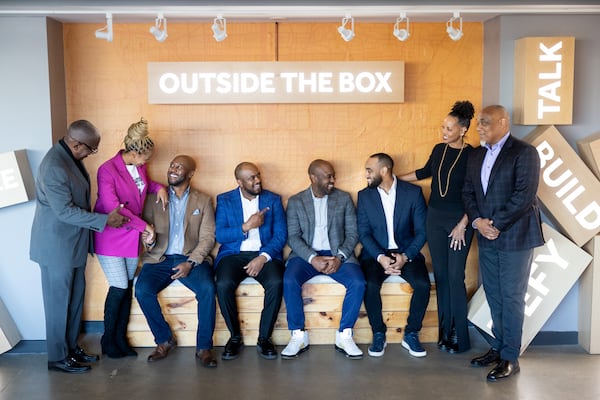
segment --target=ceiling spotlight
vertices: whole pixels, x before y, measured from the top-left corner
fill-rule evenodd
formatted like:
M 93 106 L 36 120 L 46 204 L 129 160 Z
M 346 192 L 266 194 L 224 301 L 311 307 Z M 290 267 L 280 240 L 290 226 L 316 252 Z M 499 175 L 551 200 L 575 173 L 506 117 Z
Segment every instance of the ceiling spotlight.
M 107 12 L 106 17 L 107 23 L 105 27 L 97 30 L 95 32 L 95 37 L 99 39 L 103 39 L 109 42 L 113 41 L 112 16 L 112 14 L 108 13 Z
M 400 15 L 400 17 L 396 19 L 396 22 L 394 26 L 393 34 L 398 40 L 403 41 L 404 41 L 408 39 L 410 35 L 409 30 L 409 19 L 404 11 Z M 400 28 L 400 24 L 405 21 L 405 28 Z
M 462 26 L 462 16 L 461 18 L 459 12 L 454 12 L 453 17 L 449 20 L 447 22 L 447 28 L 446 30 L 449 36 L 453 41 L 457 41 L 461 39 L 463 35 Z M 459 22 L 459 28 L 457 29 L 453 27 L 453 22 L 455 21 L 458 20 Z
M 222 17 L 222 15 L 218 15 L 214 20 L 214 22 L 212 26 L 212 30 L 214 34 L 213 36 L 216 41 L 220 42 L 226 39 L 228 35 L 227 36 L 226 27 L 226 22 L 225 18 Z
M 157 17 L 155 20 L 155 25 L 149 29 L 150 31 L 157 41 L 164 42 L 168 36 L 167 31 L 167 21 L 162 13 L 158 13 Z
M 354 28 L 354 20 L 351 16 L 350 14 L 347 14 L 345 18 L 342 19 L 342 23 L 343 24 L 338 27 L 338 31 L 343 39 L 347 42 L 352 40 L 353 39 L 355 35 Z M 347 27 L 349 23 L 350 28 L 348 29 Z

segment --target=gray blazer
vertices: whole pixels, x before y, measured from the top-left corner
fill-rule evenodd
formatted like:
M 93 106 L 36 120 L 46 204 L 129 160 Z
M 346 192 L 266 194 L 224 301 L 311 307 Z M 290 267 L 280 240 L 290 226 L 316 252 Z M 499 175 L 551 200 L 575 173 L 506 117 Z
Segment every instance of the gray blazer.
M 75 268 L 85 266 L 88 253 L 93 253 L 93 246 L 91 230 L 102 231 L 106 225 L 108 215 L 91 213 L 89 177 L 84 175 L 68 152 L 59 142 L 54 145 L 46 154 L 40 165 L 36 182 L 36 209 L 32 226 L 30 246 L 30 259 L 38 264 L 66 268 Z
M 349 193 L 336 189 L 328 196 L 327 205 L 328 235 L 332 254 L 337 255 L 340 251 L 348 258 L 346 262 L 358 263 L 354 251 L 358 241 L 358 234 L 355 207 Z M 286 212 L 288 231 L 288 244 L 292 251 L 288 258 L 299 257 L 307 261 L 311 255 L 316 255 L 316 251 L 311 247 L 314 236 L 315 224 L 315 212 L 310 186 L 309 188 L 289 198 Z

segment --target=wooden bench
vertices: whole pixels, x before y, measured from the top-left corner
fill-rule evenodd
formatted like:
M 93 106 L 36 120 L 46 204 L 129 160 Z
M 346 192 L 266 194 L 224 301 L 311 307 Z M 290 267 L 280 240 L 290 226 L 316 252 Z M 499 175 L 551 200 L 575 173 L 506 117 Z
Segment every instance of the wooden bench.
M 334 344 L 335 332 L 339 325 L 345 288 L 328 276 L 322 275 L 313 278 L 303 285 L 303 296 L 306 324 L 311 344 Z M 159 294 L 159 300 L 166 318 L 180 346 L 195 346 L 197 323 L 197 305 L 193 292 L 177 281 Z M 384 283 L 381 291 L 384 317 L 387 327 L 387 342 L 392 343 L 399 343 L 402 339 L 413 288 L 400 277 L 389 277 Z M 236 293 L 241 326 L 245 345 L 256 345 L 260 315 L 262 309 L 264 292 L 261 285 L 252 278 L 246 278 L 238 288 Z M 128 336 L 133 346 L 140 347 L 155 347 L 154 340 L 141 310 L 134 297 L 129 326 Z M 437 341 L 438 330 L 437 309 L 434 284 L 432 283 L 431 297 L 423 323 L 420 338 L 424 343 Z M 357 323 L 354 328 L 354 340 L 360 344 L 369 344 L 373 336 L 363 304 Z M 282 300 L 282 306 L 277 319 L 272 337 L 275 345 L 286 345 L 290 336 L 287 326 L 285 304 Z M 229 333 L 217 305 L 217 314 L 214 341 L 214 346 L 224 346 L 229 338 Z

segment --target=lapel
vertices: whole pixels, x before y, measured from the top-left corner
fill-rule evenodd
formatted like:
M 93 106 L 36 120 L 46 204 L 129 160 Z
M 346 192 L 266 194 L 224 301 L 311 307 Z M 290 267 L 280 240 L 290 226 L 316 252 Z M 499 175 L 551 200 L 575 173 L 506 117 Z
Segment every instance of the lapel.
M 184 243 L 185 241 L 185 234 L 187 230 L 188 226 L 188 223 L 192 215 L 192 214 L 195 210 L 196 204 L 194 192 L 193 192 L 191 186 L 188 195 L 184 220 L 183 230 L 184 234 Z
M 327 221 L 328 231 L 332 229 L 334 215 L 336 214 L 337 208 L 338 198 L 337 193 L 337 189 L 333 189 L 335 190 L 329 195 L 328 194 L 327 205 Z
M 493 187 L 492 183 L 500 170 L 503 163 L 509 151 L 510 147 L 512 147 L 513 141 L 512 135 L 509 135 L 500 152 L 492 168 L 488 184 L 488 188 Z
M 310 187 L 306 190 L 305 190 L 301 197 L 302 203 L 307 215 L 308 223 L 307 231 L 308 235 L 308 243 L 312 243 L 314 236 L 314 232 L 316 223 L 315 218 L 315 212 L 311 189 Z
M 122 157 L 122 151 L 119 151 L 112 161 L 123 182 L 127 182 L 130 186 L 135 188 L 136 192 L 139 193 L 138 187 L 133 178 L 129 172 L 125 163 Z M 142 195 L 132 196 L 132 198 L 135 198 L 137 209 L 141 209 L 144 207 L 141 203 Z M 141 178 L 145 181 L 145 177 L 142 176 L 140 169 L 136 167 Z M 147 188 L 147 183 L 144 188 L 144 195 Z M 117 188 L 118 190 L 123 188 Z
M 241 195 L 239 187 L 230 192 L 231 209 L 227 212 L 232 212 L 233 218 L 234 216 L 235 221 L 233 221 L 235 225 L 241 225 L 245 222 L 243 216 L 243 211 L 241 199 Z M 259 206 L 260 204 L 260 196 L 259 198 Z
M 55 145 L 61 158 L 68 164 L 71 165 L 71 170 L 75 172 L 76 176 L 82 180 L 83 185 L 80 185 L 80 187 L 85 187 L 85 198 L 88 208 L 91 203 L 90 194 L 90 184 L 89 175 L 82 161 L 80 161 L 82 168 L 80 169 L 76 163 L 76 162 L 67 151 L 60 143 L 56 143 Z
M 399 178 L 396 181 L 396 197 L 394 207 L 393 223 L 394 229 L 394 238 L 395 236 L 395 232 L 398 231 L 398 227 L 400 219 L 400 215 L 404 212 L 401 208 L 401 196 L 405 194 L 401 187 Z M 385 220 L 385 213 L 383 209 L 383 205 L 381 205 L 381 212 Z

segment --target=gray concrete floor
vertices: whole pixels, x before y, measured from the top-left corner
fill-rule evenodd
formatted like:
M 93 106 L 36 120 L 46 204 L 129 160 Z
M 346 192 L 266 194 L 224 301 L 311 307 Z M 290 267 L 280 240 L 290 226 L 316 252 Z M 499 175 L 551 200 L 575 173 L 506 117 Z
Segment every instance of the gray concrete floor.
M 439 351 L 434 344 L 425 344 L 429 356 L 422 359 L 414 359 L 398 344 L 389 345 L 383 358 L 371 358 L 366 355 L 366 345 L 360 345 L 366 356 L 361 360 L 350 360 L 334 350 L 333 345 L 315 345 L 297 359 L 268 361 L 259 357 L 254 347 L 245 347 L 239 359 L 226 362 L 219 359 L 223 347 L 215 348 L 219 363 L 218 368 L 209 370 L 196 364 L 193 348 L 177 348 L 166 359 L 150 364 L 145 361 L 152 348 L 140 348 L 138 358 L 114 359 L 102 358 L 88 374 L 73 375 L 47 370 L 46 354 L 0 354 L 0 399 L 21 400 L 53 399 L 62 400 L 76 399 L 81 400 L 104 399 L 118 400 L 191 399 L 407 399 L 529 399 L 534 400 L 557 399 L 600 400 L 600 356 L 588 355 L 580 346 L 531 346 L 521 358 L 521 372 L 513 378 L 495 383 L 486 382 L 487 368 L 474 368 L 469 365 L 470 358 L 487 351 L 487 345 L 476 331 L 472 331 L 474 348 L 466 353 L 452 355 Z M 99 335 L 86 335 L 82 340 L 83 347 L 91 351 L 99 351 Z

